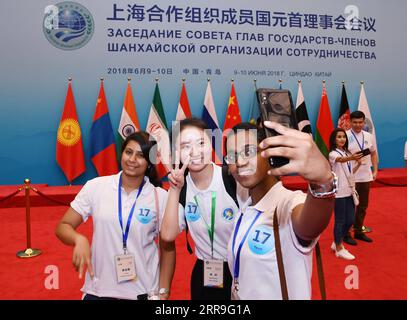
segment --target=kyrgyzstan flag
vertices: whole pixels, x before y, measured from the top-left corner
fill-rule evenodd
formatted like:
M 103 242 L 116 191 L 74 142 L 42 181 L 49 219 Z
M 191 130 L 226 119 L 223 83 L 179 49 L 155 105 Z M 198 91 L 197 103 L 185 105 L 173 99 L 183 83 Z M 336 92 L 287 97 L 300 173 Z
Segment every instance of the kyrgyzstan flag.
M 70 80 L 68 84 L 68 88 L 63 112 L 57 133 L 56 154 L 56 161 L 64 173 L 70 184 L 78 176 L 85 172 L 85 162 L 82 139 L 80 126 L 78 120 L 75 103 Z
M 231 91 L 228 106 L 227 112 L 224 124 L 223 131 L 223 141 L 222 145 L 223 149 L 223 156 L 225 156 L 226 152 L 226 150 L 224 150 L 224 144 L 229 130 L 231 129 L 236 125 L 242 122 L 239 107 L 237 98 L 234 85 L 234 83 L 232 80 Z
M 171 160 L 170 149 L 171 151 L 168 129 L 161 98 L 159 88 L 157 83 L 155 88 L 153 100 L 147 124 L 146 131 L 153 136 L 157 143 L 157 157 L 156 162 L 158 174 L 160 179 L 164 177 L 168 173 L 171 168 Z
M 116 149 L 114 136 L 108 109 L 107 101 L 105 96 L 103 80 L 101 82 L 99 95 L 97 101 L 90 134 L 90 147 L 91 159 L 99 176 L 111 175 L 118 173 L 118 167 Z
M 191 112 L 189 103 L 186 88 L 185 83 L 183 80 L 181 93 L 177 111 L 176 118 L 177 122 L 187 118 L 191 118 L 192 115 Z
M 344 82 L 342 82 L 342 90 L 340 108 L 339 112 L 338 125 L 339 128 L 343 128 L 345 131 L 350 129 L 351 125 L 350 124 L 350 111 L 347 96 Z
M 315 141 L 321 152 L 326 157 L 328 157 L 329 151 L 329 142 L 330 134 L 333 132 L 334 128 L 329 105 L 326 89 L 325 80 L 323 84 L 321 101 L 320 102 L 319 112 L 316 127 L 316 132 Z

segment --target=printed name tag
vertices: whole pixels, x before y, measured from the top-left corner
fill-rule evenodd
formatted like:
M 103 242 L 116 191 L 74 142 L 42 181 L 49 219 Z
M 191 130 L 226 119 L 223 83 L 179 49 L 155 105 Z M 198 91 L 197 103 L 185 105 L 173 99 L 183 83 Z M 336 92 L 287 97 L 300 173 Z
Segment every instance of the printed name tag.
M 119 255 L 115 256 L 115 262 L 117 279 L 118 283 L 119 283 L 127 281 L 133 281 L 137 280 L 137 277 L 135 267 L 135 258 L 133 254 L 128 254 L 124 255 Z
M 210 287 L 223 288 L 223 261 L 219 260 L 204 260 L 204 286 L 206 287 Z

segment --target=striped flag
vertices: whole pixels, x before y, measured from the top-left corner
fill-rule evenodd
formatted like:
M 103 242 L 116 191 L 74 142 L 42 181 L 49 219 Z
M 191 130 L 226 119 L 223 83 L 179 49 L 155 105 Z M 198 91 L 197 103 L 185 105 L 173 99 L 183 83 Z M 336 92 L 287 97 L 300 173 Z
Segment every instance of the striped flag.
M 191 112 L 189 103 L 186 89 L 185 82 L 183 82 L 182 85 L 181 93 L 176 116 L 176 120 L 179 121 L 187 118 L 191 118 L 192 115 Z
M 298 89 L 296 105 L 296 109 L 295 111 L 299 129 L 300 131 L 312 134 L 311 124 L 310 123 L 302 90 L 302 84 L 300 79 L 298 82 Z
M 125 140 L 127 136 L 137 131 L 140 131 L 140 126 L 136 111 L 135 103 L 134 103 L 132 91 L 129 79 L 127 86 L 121 117 L 119 126 L 118 131 L 122 139 Z
M 358 110 L 363 112 L 365 115 L 365 127 L 362 129 L 372 134 L 374 139 L 374 144 L 376 149 L 377 155 L 378 157 L 378 152 L 377 145 L 375 129 L 373 121 L 366 96 L 363 82 L 361 82 L 361 86 L 360 95 L 359 99 Z
M 212 153 L 212 160 L 217 164 L 222 164 L 221 157 L 222 151 L 221 153 L 222 148 L 219 144 L 222 139 L 219 139 L 219 133 L 221 133 L 217 117 L 211 89 L 210 81 L 208 81 L 207 87 L 204 100 L 204 106 L 202 116 L 202 120 L 204 120 L 212 131 L 213 132 L 212 141 L 213 152 Z
M 146 131 L 153 136 L 157 143 L 157 157 L 156 162 L 158 174 L 160 179 L 161 179 L 168 173 L 171 168 L 171 164 L 170 149 L 171 151 L 169 136 L 166 119 L 163 107 L 159 89 L 158 82 L 155 87 L 154 95 L 147 124 Z
M 350 121 L 350 111 L 347 96 L 345 87 L 344 83 L 342 83 L 342 87 L 341 100 L 339 114 L 338 123 L 337 127 L 342 128 L 345 130 L 349 130 L 351 128 Z
M 102 79 L 100 89 L 90 133 L 90 146 L 91 160 L 94 165 L 99 176 L 111 175 L 118 173 L 118 167 L 116 149 L 114 136 L 108 109 L 107 101 L 105 95 L 104 88 Z
M 325 157 L 328 157 L 329 151 L 329 139 L 330 135 L 334 129 L 334 127 L 331 115 L 326 88 L 325 81 L 323 84 L 322 95 L 320 103 L 319 111 L 316 128 L 316 132 L 315 141 L 321 152 Z

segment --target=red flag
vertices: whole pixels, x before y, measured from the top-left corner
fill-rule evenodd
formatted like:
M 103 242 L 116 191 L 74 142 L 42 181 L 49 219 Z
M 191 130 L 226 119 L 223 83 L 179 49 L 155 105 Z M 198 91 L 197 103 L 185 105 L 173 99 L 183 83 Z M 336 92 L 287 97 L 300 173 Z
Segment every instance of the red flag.
M 237 124 L 241 123 L 242 122 L 238 103 L 237 97 L 235 91 L 234 83 L 232 81 L 231 91 L 228 106 L 227 112 L 224 124 L 223 132 L 224 132 L 222 148 L 223 148 L 223 155 L 225 155 L 226 151 L 225 149 L 224 151 L 224 143 L 226 138 L 227 132 Z
M 323 83 L 323 88 L 318 117 L 316 127 L 316 134 L 315 141 L 318 146 L 320 151 L 327 157 L 329 153 L 329 139 L 330 135 L 334 129 L 334 127 L 330 110 L 326 89 L 325 83 Z
M 190 107 L 187 94 L 185 83 L 183 81 L 182 86 L 182 88 L 180 96 L 180 100 L 178 106 L 176 117 L 177 122 L 186 118 L 190 118 L 192 116 L 191 113 Z
M 82 140 L 81 131 L 77 116 L 75 103 L 71 85 L 71 82 L 69 82 L 64 108 L 57 133 L 56 160 L 70 183 L 78 176 L 85 172 L 85 163 Z

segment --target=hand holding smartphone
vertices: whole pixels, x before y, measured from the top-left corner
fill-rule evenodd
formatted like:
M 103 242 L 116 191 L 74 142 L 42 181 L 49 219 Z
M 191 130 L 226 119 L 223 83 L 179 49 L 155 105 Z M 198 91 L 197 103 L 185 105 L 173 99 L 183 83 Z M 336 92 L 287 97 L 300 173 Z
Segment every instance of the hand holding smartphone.
M 292 100 L 291 94 L 289 90 L 275 89 L 269 89 L 261 88 L 256 91 L 262 123 L 265 121 L 271 121 L 279 123 L 286 127 L 299 130 L 295 115 L 295 107 Z M 289 163 L 289 159 L 277 156 L 269 158 L 270 163 L 273 168 L 277 168 Z M 272 137 L 280 134 L 275 131 L 275 130 L 263 127 L 263 131 L 264 129 L 266 137 Z
M 369 148 L 365 148 L 367 149 L 364 149 L 358 152 L 359 153 L 363 155 L 363 157 L 369 155 L 371 153 Z

